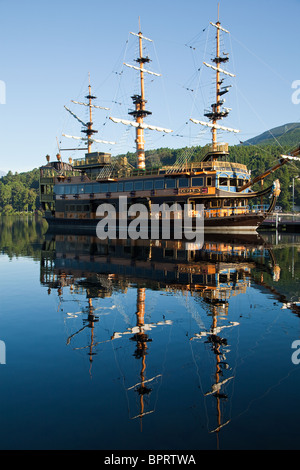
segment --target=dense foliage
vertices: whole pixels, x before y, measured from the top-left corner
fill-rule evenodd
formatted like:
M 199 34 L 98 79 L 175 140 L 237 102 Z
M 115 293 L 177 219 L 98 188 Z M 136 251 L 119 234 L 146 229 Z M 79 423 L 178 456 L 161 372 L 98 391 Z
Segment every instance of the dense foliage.
M 35 169 L 31 171 L 18 174 L 10 172 L 7 175 L 0 178 L 0 213 L 5 214 L 20 212 L 27 212 L 39 210 L 39 170 Z M 289 153 L 291 149 L 291 145 L 259 144 L 261 145 L 242 145 L 230 147 L 230 154 L 227 158 L 231 161 L 245 164 L 252 172 L 253 177 L 259 174 L 275 165 L 280 155 Z M 294 205 L 300 205 L 300 179 L 295 179 L 300 173 L 300 168 L 299 163 L 290 162 L 277 170 L 265 179 L 265 185 L 270 185 L 277 177 L 280 181 L 281 187 L 281 192 L 278 203 L 284 211 L 292 210 L 293 202 L 293 181 L 294 183 Z M 193 147 L 177 149 L 162 148 L 146 152 L 146 165 L 150 167 L 158 167 L 164 165 L 172 165 L 176 162 L 182 164 L 189 161 L 196 161 L 202 158 L 208 150 L 204 147 Z M 129 162 L 135 166 L 136 162 L 136 155 L 133 153 L 126 153 Z M 255 188 L 259 188 L 260 182 Z
M 48 226 L 46 221 L 40 217 L 38 217 L 31 215 L 26 216 L 10 215 L 0 217 L 0 239 L 1 253 L 7 255 L 11 259 L 14 257 L 29 257 L 40 262 L 40 252 Z
M 0 211 L 4 214 L 8 214 L 18 212 L 27 212 L 34 211 L 39 208 L 39 169 L 35 169 L 29 172 L 19 173 L 14 174 L 10 171 L 0 179 Z

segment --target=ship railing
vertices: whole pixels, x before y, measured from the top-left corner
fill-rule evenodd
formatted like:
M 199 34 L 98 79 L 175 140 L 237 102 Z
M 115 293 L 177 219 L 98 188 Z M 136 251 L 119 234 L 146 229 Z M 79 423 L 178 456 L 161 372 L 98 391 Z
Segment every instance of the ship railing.
M 211 161 L 207 162 L 190 162 L 186 164 L 180 165 L 175 164 L 171 166 L 165 166 L 164 169 L 169 173 L 187 172 L 194 171 L 199 171 L 207 169 L 218 170 L 233 170 L 235 169 L 242 170 L 242 172 L 248 172 L 246 165 L 238 163 L 225 161 Z
M 212 218 L 228 216 L 247 214 L 257 212 L 263 212 L 260 210 L 252 210 L 249 205 L 244 206 L 239 206 L 228 208 L 205 209 L 204 214 L 205 218 Z M 198 217 L 202 217 L 203 213 L 201 211 L 193 210 L 188 210 L 188 216 L 193 218 Z M 183 214 L 181 210 L 171 212 L 171 218 L 175 219 L 179 219 L 183 217 Z M 156 214 L 156 218 L 161 218 L 161 214 Z M 269 206 L 264 206 L 267 207 Z
M 199 218 L 203 216 L 203 212 L 201 211 L 194 210 L 190 210 L 189 212 L 188 210 L 188 216 L 190 217 L 194 217 Z
M 40 184 L 53 184 L 53 176 L 51 177 L 40 177 Z
M 227 169 L 236 168 L 244 170 L 248 170 L 247 169 L 246 165 L 238 163 L 225 161 L 215 161 L 210 163 L 211 166 L 212 164 L 213 168 L 220 169 L 225 168 Z
M 86 161 L 85 163 L 85 159 L 74 159 L 72 163 L 73 166 L 80 166 L 85 165 Z
M 41 200 L 41 202 L 52 202 L 54 199 L 53 194 L 41 194 L 40 198 Z
M 127 177 L 150 176 L 167 174 L 194 172 L 206 170 L 210 169 L 215 170 L 223 171 L 230 170 L 239 170 L 243 172 L 248 172 L 247 167 L 243 164 L 232 162 L 213 161 L 215 162 L 190 162 L 184 165 L 180 165 L 164 166 L 163 168 L 157 167 L 151 168 L 147 168 L 144 170 L 125 168 L 120 169 L 114 168 L 109 168 L 111 177 Z M 102 172 L 104 173 L 98 175 L 96 179 L 101 179 L 106 177 L 106 173 Z
M 218 143 L 214 143 L 208 146 L 208 153 L 215 153 L 213 152 L 220 153 L 228 153 L 228 143 L 220 142 Z
M 229 216 L 245 214 L 247 214 L 251 211 L 249 205 L 245 205 L 247 206 L 239 206 L 227 208 L 206 209 L 204 211 L 206 219 L 207 218 L 211 218 Z
M 252 205 L 250 209 L 252 213 L 256 213 L 265 212 L 268 210 L 269 206 L 270 205 L 264 204 L 260 204 L 256 205 Z

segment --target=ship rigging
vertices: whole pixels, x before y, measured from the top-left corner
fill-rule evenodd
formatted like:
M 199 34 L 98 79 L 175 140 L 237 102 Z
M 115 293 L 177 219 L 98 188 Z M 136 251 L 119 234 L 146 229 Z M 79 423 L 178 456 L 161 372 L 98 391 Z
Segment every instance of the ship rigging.
M 97 131 L 93 128 L 92 111 L 95 106 L 92 102 L 95 98 L 92 94 L 90 85 L 86 103 L 74 102 L 89 108 L 89 121 L 85 122 L 68 108 L 65 109 L 83 125 L 84 138 L 62 134 L 66 137 L 84 141 L 87 145 L 87 152 L 84 159 L 69 160 L 69 164 L 62 162 L 60 154 L 57 155 L 58 162 L 51 162 L 47 155 L 47 164 L 40 169 L 40 198 L 46 219 L 51 226 L 67 227 L 73 226 L 95 228 L 102 216 L 97 215 L 97 210 L 100 205 L 109 203 L 115 208 L 117 221 L 122 210 L 120 199 L 125 196 L 129 207 L 135 203 L 144 204 L 150 220 L 152 216 L 151 208 L 158 205 L 162 208 L 159 216 L 162 221 L 165 208 L 175 205 L 179 210 L 171 214 L 172 220 L 183 217 L 185 207 L 189 207 L 189 215 L 193 227 L 197 227 L 197 220 L 204 212 L 204 231 L 209 232 L 247 233 L 255 232 L 269 214 L 273 211 L 280 192 L 280 184 L 278 179 L 269 186 L 256 191 L 253 186 L 258 182 L 263 183 L 266 177 L 282 166 L 291 161 L 300 161 L 298 148 L 289 155 L 281 155 L 275 165 L 253 177 L 246 165 L 230 161 L 228 143 L 218 142 L 218 131 L 226 131 L 238 133 L 237 129 L 220 125 L 219 122 L 228 116 L 230 109 L 224 106 L 223 94 L 228 93 L 230 86 L 224 85 L 222 75 L 234 77 L 232 73 L 224 69 L 224 65 L 229 59 L 228 54 L 221 53 L 220 42 L 220 33 L 229 34 L 229 31 L 221 26 L 218 11 L 218 18 L 216 23 L 211 22 L 211 26 L 216 29 L 216 54 L 211 63 L 203 63 L 215 73 L 216 81 L 216 96 L 210 110 L 203 112 L 208 121 L 190 118 L 192 122 L 210 128 L 212 133 L 212 142 L 203 158 L 197 161 L 185 162 L 178 165 L 151 167 L 146 167 L 144 129 L 167 133 L 172 133 L 170 129 L 143 122 L 151 113 L 146 107 L 146 99 L 144 78 L 145 74 L 160 75 L 149 70 L 146 66 L 150 59 L 143 55 L 143 41 L 152 41 L 141 32 L 131 34 L 138 38 L 139 50 L 138 65 L 124 64 L 139 73 L 139 92 L 131 96 L 135 109 L 128 112 L 134 119 L 124 119 L 110 116 L 111 121 L 136 128 L 136 167 L 130 165 L 125 156 L 113 157 L 108 153 L 90 151 L 93 143 L 113 144 L 113 142 L 95 139 L 94 135 Z M 263 196 L 269 196 L 270 202 L 266 207 L 252 204 L 257 198 L 262 202 Z M 199 204 L 205 209 L 199 211 Z

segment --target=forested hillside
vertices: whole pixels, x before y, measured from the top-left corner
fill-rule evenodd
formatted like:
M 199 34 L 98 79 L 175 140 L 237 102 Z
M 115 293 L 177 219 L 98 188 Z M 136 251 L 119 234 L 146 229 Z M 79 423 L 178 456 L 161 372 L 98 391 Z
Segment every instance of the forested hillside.
M 39 195 L 38 197 L 39 189 L 39 169 L 35 169 L 29 172 L 19 173 L 13 174 L 10 170 L 7 175 L 0 178 L 0 211 L 4 214 L 8 214 L 18 212 L 27 212 L 34 211 L 39 208 Z
M 5 214 L 20 212 L 34 211 L 39 209 L 39 170 L 35 169 L 29 172 L 19 174 L 10 172 L 7 175 L 0 178 L 0 213 Z M 280 155 L 290 152 L 292 145 L 287 145 L 264 144 L 256 145 L 243 145 L 233 146 L 229 148 L 230 154 L 228 160 L 245 164 L 252 171 L 252 175 L 256 176 L 272 166 L 277 162 Z M 295 199 L 295 205 L 300 205 L 300 180 L 295 179 L 300 173 L 300 163 L 296 163 L 292 162 L 285 165 L 266 178 L 265 184 L 270 185 L 277 177 L 280 181 L 281 187 L 281 194 L 278 201 L 278 205 L 282 206 L 283 210 L 291 210 L 293 201 L 292 188 L 294 177 Z M 158 167 L 164 165 L 172 165 L 177 162 L 183 164 L 187 161 L 196 161 L 202 158 L 207 151 L 207 147 L 194 147 L 177 149 L 163 148 L 146 152 L 146 165 L 149 167 Z M 136 165 L 136 154 L 127 152 L 126 156 L 131 164 Z
M 291 147 L 300 143 L 300 123 L 288 123 L 268 130 L 261 134 L 255 137 L 244 142 L 244 145 L 270 144 L 278 143 L 280 145 L 285 145 Z

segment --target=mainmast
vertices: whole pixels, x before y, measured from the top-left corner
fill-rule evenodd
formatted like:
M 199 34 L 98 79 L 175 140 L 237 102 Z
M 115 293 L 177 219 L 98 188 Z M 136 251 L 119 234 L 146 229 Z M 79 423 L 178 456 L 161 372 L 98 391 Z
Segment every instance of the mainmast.
M 216 57 L 214 60 L 217 68 L 216 73 L 216 104 L 212 105 L 213 107 L 212 122 L 215 126 L 217 123 L 217 119 L 219 118 L 221 109 L 220 97 L 219 92 L 220 94 L 220 87 L 222 82 L 220 82 L 220 70 L 219 66 L 220 62 L 224 62 L 228 61 L 228 57 L 220 58 L 220 31 L 219 26 L 220 28 L 219 15 L 219 3 L 218 5 L 218 20 L 216 24 L 217 29 L 216 42 Z M 212 127 L 212 142 L 214 148 L 217 141 L 217 131 L 216 127 Z
M 224 79 L 221 75 L 226 75 L 231 77 L 235 77 L 235 75 L 221 68 L 220 64 L 228 62 L 229 58 L 227 53 L 220 54 L 220 32 L 222 31 L 228 34 L 230 33 L 221 26 L 219 19 L 219 3 L 218 6 L 218 19 L 216 23 L 209 23 L 216 28 L 216 56 L 211 60 L 216 64 L 214 65 L 204 62 L 204 65 L 212 69 L 216 72 L 216 101 L 211 106 L 211 110 L 207 110 L 204 114 L 211 122 L 207 122 L 199 121 L 191 118 L 190 120 L 195 123 L 212 128 L 212 152 L 218 152 L 217 130 L 223 130 L 236 133 L 240 131 L 238 130 L 218 125 L 218 121 L 228 116 L 230 109 L 225 107 L 222 107 L 225 101 L 222 96 L 228 92 L 230 86 L 222 86 Z
M 135 61 L 139 63 L 139 67 L 125 63 L 123 64 L 138 71 L 140 75 L 140 93 L 132 96 L 131 97 L 135 106 L 135 110 L 127 112 L 135 118 L 135 122 L 127 120 L 110 117 L 111 121 L 118 123 L 120 122 L 128 126 L 129 125 L 136 128 L 136 137 L 137 165 L 139 170 L 145 170 L 145 148 L 144 129 L 154 130 L 166 133 L 172 132 L 172 130 L 151 125 L 149 125 L 144 123 L 144 118 L 153 113 L 145 109 L 145 105 L 147 101 L 145 97 L 144 74 L 146 73 L 157 76 L 162 76 L 159 74 L 148 70 L 144 68 L 144 64 L 150 62 L 149 56 L 143 57 L 143 39 L 152 43 L 152 40 L 142 35 L 140 24 L 140 18 L 139 21 L 139 32 L 135 33 L 131 32 L 130 34 L 138 37 L 139 45 L 139 57 Z
M 143 64 L 150 62 L 149 56 L 143 57 L 143 53 L 142 40 L 143 38 L 140 25 L 140 18 L 139 20 L 139 30 L 138 34 L 139 46 L 139 56 L 135 61 L 139 63 L 140 79 L 140 95 L 134 95 L 131 97 L 135 106 L 135 110 L 128 113 L 136 119 L 136 123 L 140 125 L 136 128 L 136 145 L 138 165 L 138 169 L 145 170 L 145 151 L 144 146 L 145 142 L 144 137 L 144 130 L 142 126 L 140 126 L 143 122 L 144 117 L 152 114 L 151 112 L 146 110 L 145 107 L 146 100 L 145 100 L 144 77 L 144 69 Z

